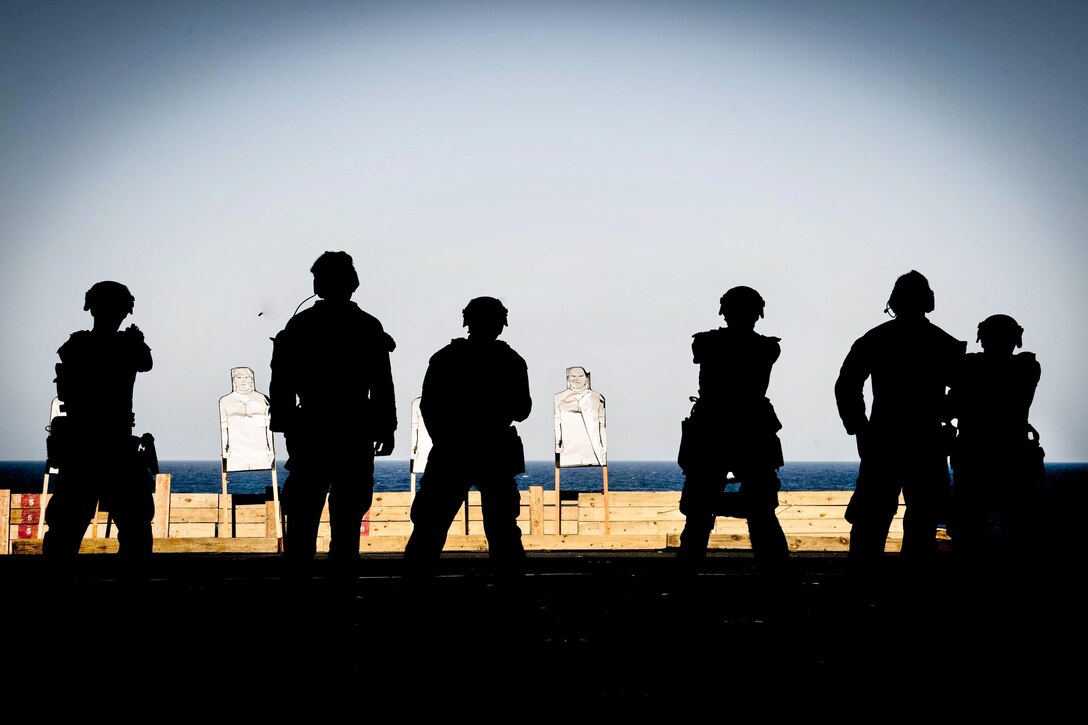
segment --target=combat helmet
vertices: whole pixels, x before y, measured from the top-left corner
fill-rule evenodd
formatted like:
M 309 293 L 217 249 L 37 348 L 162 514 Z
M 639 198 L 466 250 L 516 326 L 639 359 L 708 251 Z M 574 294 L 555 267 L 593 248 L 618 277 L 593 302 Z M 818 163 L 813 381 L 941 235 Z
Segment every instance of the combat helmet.
M 125 285 L 114 281 L 101 281 L 94 284 L 85 294 L 85 304 L 83 310 L 93 312 L 110 310 L 118 312 L 124 312 L 125 316 L 132 313 L 134 306 L 134 297 Z
M 720 305 L 719 314 L 725 316 L 729 311 L 754 313 L 760 318 L 764 317 L 765 301 L 755 289 L 747 286 L 737 286 L 728 290 L 720 299 Z
M 978 324 L 976 342 L 982 343 L 984 338 L 999 345 L 1013 345 L 1017 348 L 1022 348 L 1023 329 L 1013 317 L 1003 314 L 996 314 L 988 317 Z
M 492 297 L 478 297 L 471 300 L 462 311 L 463 317 L 463 326 L 467 327 L 473 324 L 499 323 L 503 326 L 508 326 L 508 311 L 501 301 Z

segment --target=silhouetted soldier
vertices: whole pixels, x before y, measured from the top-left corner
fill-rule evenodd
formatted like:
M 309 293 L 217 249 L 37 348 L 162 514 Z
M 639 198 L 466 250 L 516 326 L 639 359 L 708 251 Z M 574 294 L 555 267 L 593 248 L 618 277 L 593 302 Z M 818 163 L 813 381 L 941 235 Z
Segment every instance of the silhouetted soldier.
M 63 432 L 55 430 L 50 435 L 61 434 L 50 453 L 57 458 L 58 477 L 45 516 L 48 528 L 43 541 L 43 555 L 57 559 L 69 559 L 78 553 L 82 539 L 99 506 L 109 511 L 117 530 L 119 554 L 132 561 L 150 556 L 153 542 L 151 523 L 154 515 L 153 482 L 148 463 L 141 453 L 141 439 L 134 436 L 133 389 L 137 373 L 152 369 L 152 355 L 141 331 L 134 325 L 120 331 L 123 320 L 133 311 L 134 299 L 125 285 L 110 280 L 94 283 L 85 296 L 85 308 L 95 319 L 91 331 L 77 331 L 58 349 L 57 394 L 64 408 Z
M 521 442 L 513 423 L 526 420 L 532 408 L 525 360 L 504 342 L 497 339 L 507 323 L 507 309 L 495 298 L 481 297 L 471 300 L 462 312 L 469 337 L 455 339 L 431 357 L 423 384 L 420 404 L 422 416 L 433 445 L 410 515 L 414 526 L 404 554 L 415 571 L 429 571 L 440 557 L 451 523 L 473 484 L 479 490 L 490 558 L 505 570 L 518 569 L 525 557 L 517 520 L 520 509 L 520 497 L 515 476 L 524 471 L 524 455 Z
M 350 298 L 360 283 L 351 257 L 345 252 L 324 252 L 312 266 L 314 294 L 322 299 L 292 318 L 274 340 L 269 387 L 271 430 L 283 433 L 289 456 L 286 466 L 290 474 L 284 486 L 285 555 L 296 562 L 314 558 L 319 524 L 327 494 L 331 529 L 328 559 L 343 563 L 358 559 L 361 521 L 373 502 L 374 457 L 392 453 L 397 422 L 389 354 L 396 345 L 376 318 L 360 309 Z
M 686 517 L 679 552 L 680 559 L 692 564 L 705 558 L 709 537 L 717 515 L 747 518 L 754 557 L 763 564 L 781 564 L 788 559 L 788 545 L 775 513 L 781 484 L 776 472 L 783 464 L 782 449 L 777 433 L 782 427 L 766 394 L 772 367 L 780 355 L 779 339 L 754 332 L 755 323 L 764 316 L 764 300 L 753 288 L 742 286 L 729 289 L 720 299 L 720 311 L 728 326 L 694 334 L 692 343 L 693 361 L 699 365 L 699 396 L 684 427 L 678 462 L 686 475 L 679 508 Z M 740 491 L 725 493 L 728 472 L 740 481 Z
M 914 270 L 897 278 L 884 312 L 891 310 L 894 318 L 872 329 L 854 343 L 842 365 L 835 387 L 838 411 L 847 433 L 855 436 L 860 459 L 859 474 L 845 517 L 852 524 L 849 555 L 857 563 L 873 563 L 882 559 L 887 538 L 901 492 L 905 501 L 904 530 L 901 554 L 904 558 L 925 559 L 936 554 L 936 530 L 949 493 L 947 407 L 946 390 L 965 353 L 966 343 L 952 337 L 925 318 L 934 308 L 934 296 L 925 277 Z M 865 414 L 864 383 L 871 378 L 873 402 L 869 416 Z
M 1007 554 L 1013 546 L 1027 546 L 1026 536 L 1030 527 L 1041 470 L 1041 450 L 1031 437 L 1034 430 L 1029 424 L 1028 415 L 1042 371 L 1033 352 L 1013 352 L 1022 346 L 1023 329 L 1012 317 L 1000 314 L 988 317 L 978 325 L 977 339 L 984 352 L 966 354 L 961 370 L 949 392 L 950 417 L 957 419 L 958 434 L 952 461 L 954 472 L 952 538 L 953 549 L 958 555 Z

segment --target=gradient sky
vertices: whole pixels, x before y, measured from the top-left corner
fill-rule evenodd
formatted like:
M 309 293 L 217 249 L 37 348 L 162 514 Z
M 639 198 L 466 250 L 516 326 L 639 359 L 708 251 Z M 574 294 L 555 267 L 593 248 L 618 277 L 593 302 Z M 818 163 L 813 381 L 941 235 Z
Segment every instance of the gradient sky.
M 689 336 L 720 325 L 718 297 L 735 284 L 756 287 L 768 302 L 757 331 L 783 338 L 769 393 L 780 415 L 786 460 L 852 460 L 857 452 L 837 418 L 831 387 L 852 340 L 879 323 L 895 276 L 914 268 L 928 276 L 937 296 L 933 321 L 977 350 L 975 327 L 991 313 L 1010 313 L 1025 327 L 1025 349 L 1037 353 L 1044 371 L 1031 416 L 1051 461 L 1088 461 L 1086 279 L 1088 256 L 1088 5 L 1075 2 L 303 2 L 7 2 L 0 4 L 0 406 L 0 459 L 42 459 L 57 349 L 73 330 L 91 327 L 82 296 L 99 279 L 128 284 L 156 366 L 136 383 L 137 432 L 154 432 L 162 459 L 215 459 L 219 448 L 218 398 L 230 391 L 230 368 L 253 367 L 258 389 L 267 392 L 270 340 L 312 290 L 308 267 L 324 249 L 353 254 L 363 283 L 354 300 L 381 319 L 398 344 L 392 358 L 401 416 L 395 458 L 408 458 L 410 411 L 431 353 L 462 333 L 460 310 L 474 295 L 500 296 L 511 312 L 507 341 L 527 359 L 536 408 L 521 430 L 528 459 L 549 459 L 552 451 L 552 400 L 569 365 L 585 366 L 608 403 L 609 454 L 613 460 L 673 459 L 697 380 Z M 466 405 L 496 396 L 483 372 L 465 383 Z M 329 371 L 330 394 L 352 382 L 349 368 Z

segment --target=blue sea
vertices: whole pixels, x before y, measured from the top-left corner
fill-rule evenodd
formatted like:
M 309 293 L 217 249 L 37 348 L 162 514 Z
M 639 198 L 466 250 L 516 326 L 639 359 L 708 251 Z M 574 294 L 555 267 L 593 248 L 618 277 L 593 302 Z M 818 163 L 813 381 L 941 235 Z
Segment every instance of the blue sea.
M 671 461 L 615 461 L 608 464 L 609 491 L 679 491 L 683 484 L 683 475 L 677 464 Z M 853 490 L 859 464 L 855 461 L 841 462 L 788 462 L 778 471 L 784 490 Z M 179 493 L 218 493 L 221 489 L 220 461 L 161 461 L 160 471 L 171 474 L 171 491 Z M 42 491 L 45 461 L 0 461 L 0 488 L 19 493 L 33 493 Z M 375 491 L 410 491 L 411 477 L 408 461 L 377 459 L 375 463 Z M 602 468 L 561 468 L 561 489 L 566 492 L 592 492 L 602 490 Z M 1088 484 L 1088 463 L 1048 463 L 1046 467 L 1048 483 L 1063 487 L 1072 484 Z M 272 480 L 270 471 L 229 474 L 228 484 L 230 493 L 263 493 Z M 518 477 L 520 488 L 527 490 L 531 484 L 554 489 L 555 471 L 553 461 L 529 461 L 525 473 Z M 281 488 L 288 477 L 281 460 L 278 464 L 278 482 Z

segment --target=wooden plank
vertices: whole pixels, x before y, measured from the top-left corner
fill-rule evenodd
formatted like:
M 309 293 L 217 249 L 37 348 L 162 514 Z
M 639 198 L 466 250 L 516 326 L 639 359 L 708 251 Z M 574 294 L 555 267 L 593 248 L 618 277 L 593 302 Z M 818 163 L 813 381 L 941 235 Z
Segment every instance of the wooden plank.
M 270 508 L 270 504 L 274 509 L 274 502 L 270 500 L 264 503 L 254 504 L 234 505 L 233 510 L 234 513 L 233 518 L 236 523 L 263 523 L 269 518 Z M 274 512 L 270 517 L 274 519 Z
M 383 492 L 374 494 L 371 506 L 393 506 L 410 507 L 412 503 L 412 495 L 408 492 Z
M 265 537 L 274 538 L 279 538 L 280 528 L 277 518 L 277 511 L 276 502 L 272 500 L 267 500 L 264 505 L 265 527 Z
M 411 506 L 405 506 L 383 505 L 379 506 L 375 505 L 370 508 L 369 512 L 371 521 L 388 520 L 399 521 L 406 520 L 410 520 L 410 516 Z
M 234 533 L 232 525 L 232 508 L 233 498 L 231 494 L 227 492 L 227 477 L 225 469 L 223 475 L 223 490 L 217 500 L 217 506 L 214 514 L 215 518 L 213 519 L 217 525 L 215 529 L 215 535 L 220 538 L 227 537 L 233 537 Z M 196 512 L 203 511 L 195 508 L 188 510 Z M 207 519 L 200 518 L 199 521 L 206 521 Z M 180 519 L 178 523 L 183 523 Z
M 791 552 L 810 551 L 849 551 L 849 537 L 819 536 L 787 536 L 787 546 Z
M 836 518 L 845 519 L 846 506 L 832 505 L 788 505 L 778 507 L 777 512 L 778 518 Z M 902 518 L 905 512 L 905 506 L 899 506 L 894 518 Z
M 24 539 L 11 539 L 11 555 L 37 554 L 41 554 L 41 548 L 42 540 L 39 538 L 28 538 Z
M 361 537 L 360 552 L 373 553 L 398 552 L 403 552 L 406 546 L 408 536 L 389 536 L 375 537 L 370 536 L 366 537 Z
M 791 551 L 849 551 L 849 537 L 817 536 L 795 536 L 787 538 L 787 543 Z M 712 534 L 708 543 L 708 549 L 751 549 L 750 538 L 746 535 L 726 535 Z M 885 547 L 885 552 L 895 552 L 900 550 L 901 541 L 889 537 Z M 679 547 L 679 534 L 670 534 L 667 538 L 669 548 Z
M 543 493 L 543 488 L 540 486 L 532 486 L 529 491 L 530 495 L 529 500 L 529 529 L 531 535 L 540 535 L 543 531 L 544 512 Z
M 373 537 L 392 536 L 410 536 L 414 525 L 410 522 L 392 522 L 385 521 L 370 523 L 369 536 Z M 483 529 L 482 522 L 470 521 L 470 534 L 465 534 L 462 521 L 455 519 L 451 524 L 447 532 L 448 537 L 472 535 L 483 535 Z M 319 534 L 327 535 L 331 532 L 326 523 L 319 526 Z M 528 529 L 527 524 L 522 530 Z
M 576 535 L 575 536 L 546 534 L 534 536 L 522 536 L 522 543 L 526 550 L 534 551 L 567 550 L 662 550 L 666 548 L 667 541 L 665 535 L 648 535 L 638 536 L 608 535 L 592 536 Z M 361 551 L 372 552 L 402 552 L 408 537 L 365 538 L 361 545 Z M 475 535 L 448 538 L 443 551 L 487 551 L 486 537 Z M 548 524 L 555 525 L 553 520 Z
M 808 519 L 819 518 L 832 518 L 843 519 L 847 507 L 843 505 L 787 505 L 778 507 L 776 512 L 779 519 L 792 518 L 804 518 Z
M 686 518 L 677 507 L 645 506 L 631 506 L 627 507 L 612 505 L 609 511 L 611 522 L 630 521 L 682 521 Z M 604 521 L 606 511 L 602 508 L 579 506 L 577 512 L 578 520 L 582 522 L 589 522 Z
M 152 535 L 155 539 L 166 538 L 169 534 L 169 526 L 172 495 L 171 494 L 171 476 L 168 472 L 156 474 L 154 498 L 155 513 L 152 523 Z
M 188 493 L 174 493 L 171 497 L 171 508 L 178 508 L 195 507 L 200 508 L 218 508 L 218 501 L 220 494 Z
M 828 533 L 836 533 L 844 532 L 849 533 L 851 525 L 842 518 L 779 518 L 779 522 L 784 532 L 789 533 L 793 532 L 802 534 L 815 532 Z
M 169 538 L 182 538 L 207 537 L 214 538 L 216 533 L 216 525 L 213 521 L 212 523 L 184 523 L 172 524 Z
M 277 551 L 278 541 L 274 538 L 250 538 L 238 539 L 207 537 L 180 538 L 154 539 L 153 544 L 153 553 L 273 553 Z M 81 542 L 80 554 L 117 554 L 118 546 L 116 539 L 86 539 Z M 41 554 L 41 539 L 27 539 L 20 542 L 13 553 L 22 554 Z
M 664 535 L 683 530 L 684 521 L 625 521 L 612 518 L 608 525 L 603 520 L 591 522 L 578 521 L 577 536 L 587 536 L 604 535 L 610 532 L 619 535 L 625 535 L 648 536 L 657 534 Z M 564 533 L 570 528 L 570 523 L 564 522 Z
M 372 522 L 370 526 L 369 537 L 401 536 L 406 537 L 411 534 L 413 527 L 411 522 Z M 460 523 L 455 521 L 451 526 L 447 535 L 464 535 L 460 533 Z
M 665 535 L 618 535 L 614 533 L 607 535 L 566 535 L 522 536 L 522 542 L 526 550 L 661 550 L 666 548 L 667 539 Z
M 10 532 L 11 510 L 11 491 L 8 489 L 0 489 L 0 553 L 5 554 L 10 553 L 10 543 L 11 539 Z
M 152 550 L 157 553 L 213 553 L 217 552 L 232 553 L 276 553 L 278 549 L 278 540 L 274 537 L 221 538 L 213 537 L 174 538 L 155 540 Z
M 542 535 L 554 537 L 557 532 L 555 528 L 555 523 L 554 518 L 550 518 L 546 517 L 543 524 L 543 531 Z M 575 536 L 579 534 L 577 521 L 570 522 L 564 521 L 563 528 L 564 535 L 570 535 Z M 523 537 L 531 534 L 524 526 L 522 529 Z
M 779 503 L 783 505 L 832 505 L 847 506 L 852 495 L 853 491 L 780 491 L 778 495 Z
M 229 528 L 230 522 L 230 509 L 225 509 L 221 512 L 216 508 L 207 508 L 187 507 L 174 509 L 170 524 L 172 525 L 191 523 L 218 523 Z
M 236 538 L 268 538 L 266 522 L 262 521 L 258 523 L 245 523 L 235 524 L 233 530 L 233 536 Z M 274 525 L 273 532 L 271 538 L 275 538 Z
M 779 521 L 785 533 L 793 532 L 798 534 L 815 533 L 849 533 L 851 529 L 851 524 L 843 519 L 791 519 Z M 893 519 L 890 528 L 890 533 L 902 535 L 903 525 L 902 519 Z
M 681 491 L 647 492 L 617 491 L 609 491 L 609 503 L 611 508 L 615 508 L 627 506 L 661 506 L 678 505 Z M 603 493 L 589 492 L 581 492 L 577 496 L 578 505 L 604 509 L 605 498 Z M 548 499 L 544 500 L 547 504 L 554 505 L 554 494 Z
M 470 506 L 468 510 L 468 521 L 478 523 L 483 521 L 483 512 L 482 507 Z M 525 506 L 520 508 L 517 517 L 518 521 L 529 522 L 530 512 L 529 507 Z M 564 507 L 564 512 L 577 510 L 573 506 L 569 508 Z

